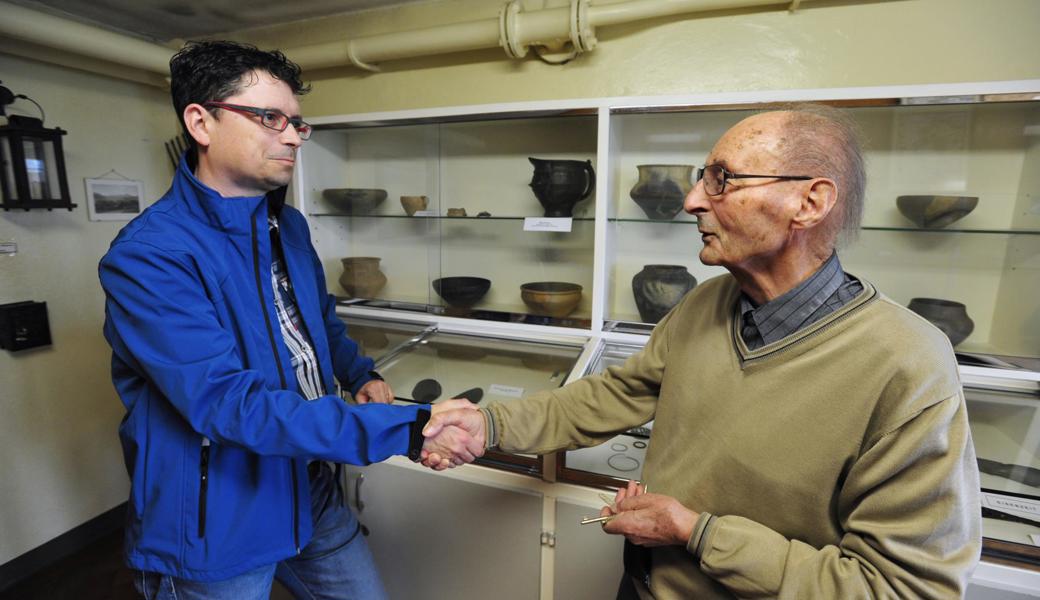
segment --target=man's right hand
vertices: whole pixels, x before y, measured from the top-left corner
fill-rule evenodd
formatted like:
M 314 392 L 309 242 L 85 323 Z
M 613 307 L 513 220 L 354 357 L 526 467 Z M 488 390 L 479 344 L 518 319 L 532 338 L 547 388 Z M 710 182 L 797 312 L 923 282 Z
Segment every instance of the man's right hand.
M 486 438 L 484 415 L 469 400 L 458 400 L 452 399 L 432 405 L 431 418 L 423 430 L 426 439 L 421 454 L 422 465 L 438 470 L 442 470 L 470 462 L 483 455 Z M 464 452 L 452 451 L 454 437 L 464 431 L 472 441 Z

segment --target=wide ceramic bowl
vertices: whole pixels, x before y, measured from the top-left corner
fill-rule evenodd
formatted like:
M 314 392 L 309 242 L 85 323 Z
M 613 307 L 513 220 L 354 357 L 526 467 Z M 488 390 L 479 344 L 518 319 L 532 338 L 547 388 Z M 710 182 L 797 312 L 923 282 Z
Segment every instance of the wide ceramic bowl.
M 897 207 L 900 212 L 919 227 L 933 229 L 941 228 L 949 225 L 967 215 L 977 206 L 978 197 L 933 195 L 906 195 L 897 197 Z
M 382 189 L 348 188 L 334 188 L 322 190 L 322 197 L 339 211 L 345 214 L 356 215 L 364 215 L 369 213 L 387 198 L 387 191 Z
M 581 301 L 583 287 L 581 285 L 565 282 L 532 282 L 521 285 L 521 298 L 534 314 L 556 317 L 564 317 L 571 313 Z
M 491 281 L 485 278 L 465 276 L 453 276 L 433 280 L 432 287 L 441 298 L 449 305 L 454 307 L 467 308 L 473 306 L 486 294 L 490 287 Z

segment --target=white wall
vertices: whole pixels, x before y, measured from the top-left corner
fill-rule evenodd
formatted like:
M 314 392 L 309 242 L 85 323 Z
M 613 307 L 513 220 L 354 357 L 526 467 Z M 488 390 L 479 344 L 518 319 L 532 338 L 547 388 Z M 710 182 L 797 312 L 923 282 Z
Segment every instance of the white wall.
M 116 432 L 124 411 L 110 381 L 110 351 L 102 336 L 103 294 L 97 280 L 97 262 L 124 222 L 88 222 L 83 179 L 101 176 L 113 168 L 125 177 L 143 181 L 147 204 L 166 191 L 172 172 L 162 142 L 176 134 L 177 124 L 166 93 L 156 88 L 79 72 L 0 54 L 0 80 L 15 93 L 28 95 L 45 107 L 47 127 L 59 126 L 69 132 L 63 139 L 70 192 L 78 207 L 71 212 L 38 210 L 0 213 L 0 240 L 18 243 L 17 256 L 0 256 L 0 303 L 30 300 L 47 302 L 54 345 L 15 354 L 0 350 L 0 509 L 0 564 L 7 562 L 127 500 L 128 483 Z M 10 114 L 38 115 L 32 104 L 21 99 L 7 109 Z

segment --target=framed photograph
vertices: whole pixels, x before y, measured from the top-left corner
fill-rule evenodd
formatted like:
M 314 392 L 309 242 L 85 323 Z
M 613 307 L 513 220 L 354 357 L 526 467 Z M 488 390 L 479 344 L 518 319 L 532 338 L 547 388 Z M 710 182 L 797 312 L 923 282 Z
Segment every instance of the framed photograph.
M 143 182 L 134 180 L 106 179 L 85 179 L 86 187 L 86 199 L 88 210 L 88 218 L 92 221 L 118 221 L 129 220 L 142 212 Z

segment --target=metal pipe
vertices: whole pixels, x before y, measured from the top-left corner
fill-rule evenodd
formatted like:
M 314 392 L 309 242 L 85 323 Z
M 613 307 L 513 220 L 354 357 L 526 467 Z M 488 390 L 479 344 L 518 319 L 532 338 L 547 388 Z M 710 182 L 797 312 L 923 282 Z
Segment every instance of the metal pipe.
M 31 42 L 62 50 L 75 55 L 83 55 L 156 73 L 168 74 L 168 62 L 174 50 L 128 36 L 29 9 L 0 0 L 0 35 Z
M 379 70 L 372 63 L 419 56 L 502 47 L 513 57 L 523 57 L 531 44 L 557 50 L 569 41 L 574 47 L 574 54 L 591 50 L 595 45 L 595 27 L 690 13 L 785 4 L 792 9 L 802 0 L 634 0 L 606 5 L 591 5 L 588 0 L 571 0 L 570 6 L 524 11 L 518 0 L 505 3 L 498 17 L 360 37 L 286 49 L 285 53 L 307 70 L 351 64 L 370 70 Z M 168 75 L 168 61 L 174 49 L 36 11 L 0 0 L 0 35 L 67 52 L 74 57 L 90 57 L 164 76 Z M 92 70 L 69 57 L 68 65 Z M 40 59 L 58 63 L 53 54 Z M 125 78 L 140 81 L 142 76 L 137 74 Z

